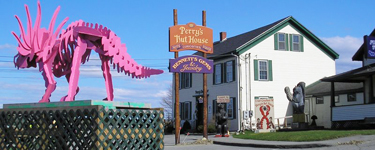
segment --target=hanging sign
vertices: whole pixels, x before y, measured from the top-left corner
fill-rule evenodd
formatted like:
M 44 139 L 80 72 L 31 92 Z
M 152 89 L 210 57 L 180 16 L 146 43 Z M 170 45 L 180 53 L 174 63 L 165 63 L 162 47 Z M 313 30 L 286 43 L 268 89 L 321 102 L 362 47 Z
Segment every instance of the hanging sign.
M 222 96 L 217 96 L 217 103 L 229 103 L 230 101 L 230 96 L 228 95 L 224 95 Z
M 185 50 L 194 50 L 209 54 L 213 53 L 213 30 L 204 26 L 199 26 L 194 23 L 189 23 L 185 25 L 176 25 L 169 28 L 169 51 L 172 52 L 177 52 Z
M 174 72 L 193 73 L 213 73 L 213 60 L 210 60 L 200 56 L 194 55 L 189 55 L 191 56 L 186 56 L 180 57 L 176 59 L 170 59 L 169 62 L 169 68 L 170 72 Z
M 371 58 L 374 59 L 375 57 L 375 37 L 371 36 L 365 36 L 366 50 L 367 54 L 367 58 Z
M 275 129 L 274 122 L 273 124 L 274 114 L 274 102 L 273 98 L 270 98 L 270 97 L 266 99 L 255 99 L 255 110 L 256 125 L 257 129 L 262 130 L 268 130 Z

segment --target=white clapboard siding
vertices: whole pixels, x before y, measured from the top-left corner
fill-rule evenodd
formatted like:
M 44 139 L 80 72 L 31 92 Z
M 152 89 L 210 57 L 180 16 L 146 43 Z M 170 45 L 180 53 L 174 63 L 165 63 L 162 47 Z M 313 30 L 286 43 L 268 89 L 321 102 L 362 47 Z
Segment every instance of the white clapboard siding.
M 333 107 L 332 110 L 332 121 L 339 121 L 358 120 L 364 120 L 366 116 L 367 117 L 375 117 L 375 104 L 367 104 L 365 105 L 357 105 L 347 106 Z

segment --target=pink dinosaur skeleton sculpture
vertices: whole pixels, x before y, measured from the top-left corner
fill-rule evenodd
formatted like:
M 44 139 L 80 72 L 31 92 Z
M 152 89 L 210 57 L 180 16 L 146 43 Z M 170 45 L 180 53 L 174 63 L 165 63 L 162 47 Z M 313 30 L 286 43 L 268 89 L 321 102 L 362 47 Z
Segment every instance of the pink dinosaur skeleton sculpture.
M 98 53 L 101 60 L 103 73 L 108 97 L 104 100 L 113 101 L 113 91 L 112 78 L 110 72 L 110 64 L 113 64 L 113 68 L 120 72 L 125 72 L 125 74 L 137 78 L 144 78 L 163 73 L 163 70 L 152 69 L 138 65 L 130 56 L 125 45 L 121 43 L 120 38 L 112 31 L 101 25 L 86 23 L 81 20 L 70 24 L 66 30 L 62 30 L 61 35 L 59 33 L 63 26 L 68 20 L 68 16 L 60 23 L 55 32 L 53 31 L 57 15 L 60 9 L 60 6 L 55 10 L 48 29 L 40 28 L 41 18 L 41 8 L 39 0 L 37 15 L 34 27 L 32 27 L 32 22 L 28 8 L 26 4 L 25 5 L 28 20 L 27 25 L 27 32 L 25 33 L 22 23 L 17 15 L 15 16 L 19 24 L 21 35 L 17 37 L 16 33 L 12 32 L 19 44 L 17 48 L 18 52 L 14 60 L 16 68 L 26 68 L 39 66 L 39 71 L 41 71 L 45 81 L 46 91 L 42 98 L 39 102 L 50 102 L 49 98 L 56 87 L 56 83 L 53 76 L 60 77 L 65 75 L 69 85 L 68 95 L 62 97 L 60 101 L 73 101 L 79 90 L 78 86 L 79 72 L 80 65 L 88 61 L 92 49 Z

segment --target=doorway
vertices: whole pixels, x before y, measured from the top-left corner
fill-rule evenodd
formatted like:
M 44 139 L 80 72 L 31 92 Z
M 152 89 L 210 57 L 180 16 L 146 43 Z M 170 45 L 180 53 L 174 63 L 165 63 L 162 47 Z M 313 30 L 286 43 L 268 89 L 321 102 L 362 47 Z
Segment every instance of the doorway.
M 203 125 L 203 98 L 201 96 L 197 96 L 199 97 L 196 97 L 196 115 L 195 113 L 196 117 L 196 128 L 197 130 L 199 125 Z

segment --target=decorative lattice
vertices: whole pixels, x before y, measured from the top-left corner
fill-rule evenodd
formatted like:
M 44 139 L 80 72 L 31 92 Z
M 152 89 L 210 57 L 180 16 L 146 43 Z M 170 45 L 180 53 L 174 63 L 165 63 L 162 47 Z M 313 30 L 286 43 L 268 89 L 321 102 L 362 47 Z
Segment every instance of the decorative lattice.
M 97 149 L 163 149 L 164 130 L 163 117 L 164 114 L 162 109 L 107 109 L 101 106 L 88 106 L 86 107 L 67 107 L 60 109 L 54 108 L 22 109 L 6 109 L 0 110 L 0 149 L 19 149 L 23 150 L 34 149 Z

